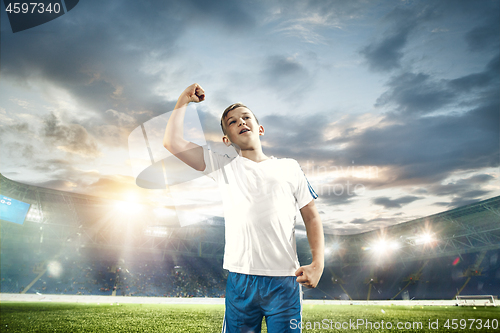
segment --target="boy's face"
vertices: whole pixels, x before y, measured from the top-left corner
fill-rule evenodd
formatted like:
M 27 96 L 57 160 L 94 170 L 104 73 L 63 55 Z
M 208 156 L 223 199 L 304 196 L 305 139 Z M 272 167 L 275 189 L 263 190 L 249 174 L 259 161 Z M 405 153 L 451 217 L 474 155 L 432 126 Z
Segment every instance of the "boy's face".
M 226 134 L 223 138 L 223 142 L 228 146 L 232 143 L 241 148 L 250 148 L 260 141 L 259 135 L 264 135 L 264 130 L 263 126 L 258 124 L 252 112 L 246 108 L 242 107 L 239 107 L 227 113 L 224 122 Z

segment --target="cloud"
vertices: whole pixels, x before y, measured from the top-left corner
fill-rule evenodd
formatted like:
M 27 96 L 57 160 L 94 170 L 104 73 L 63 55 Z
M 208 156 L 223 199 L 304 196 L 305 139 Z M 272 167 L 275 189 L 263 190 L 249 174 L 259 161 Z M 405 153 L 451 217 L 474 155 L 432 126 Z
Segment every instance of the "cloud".
M 337 182 L 325 185 L 313 183 L 310 184 L 318 195 L 318 199 L 320 203 L 330 206 L 342 205 L 347 204 L 352 200 L 359 196 L 359 193 L 357 193 L 358 188 L 354 184 L 346 182 Z
M 296 116 L 292 117 L 285 115 L 280 115 L 276 114 L 263 117 L 261 121 L 267 131 L 265 135 L 262 139 L 267 141 L 270 146 L 289 146 L 294 149 L 302 147 L 306 149 L 314 148 L 314 145 L 318 145 L 318 149 L 322 141 L 322 130 L 328 126 L 327 113 L 317 113 L 315 114 L 305 114 L 301 116 Z
M 52 113 L 44 119 L 44 123 L 42 135 L 48 142 L 55 146 L 60 150 L 70 153 L 81 155 L 82 157 L 95 158 L 101 154 L 97 144 L 94 139 L 90 136 L 85 128 L 77 124 L 62 124 L 59 118 L 53 113 Z
M 455 195 L 462 196 L 466 194 L 464 193 L 469 193 L 469 198 L 471 193 L 480 193 L 473 190 L 478 186 L 489 183 L 496 178 L 488 174 L 479 174 L 469 177 L 470 178 L 459 179 L 454 182 L 449 182 L 445 184 L 434 184 L 428 187 L 428 192 L 434 195 L 439 196 L 446 196 Z M 480 194 L 486 194 L 488 192 Z
M 324 139 L 324 132 L 328 130 L 329 125 L 331 121 L 335 120 L 337 116 L 340 117 L 337 113 L 331 110 L 315 113 L 303 113 L 298 116 L 293 116 L 275 114 L 259 118 L 260 122 L 265 127 L 265 134 L 261 139 L 264 149 L 266 153 L 278 157 L 285 157 L 294 158 L 304 165 L 309 161 L 314 161 L 319 162 L 330 161 L 338 155 L 338 152 L 331 151 L 328 147 L 328 143 Z M 352 163 L 349 159 L 348 164 Z
M 470 74 L 456 79 L 450 80 L 448 83 L 451 89 L 457 90 L 461 92 L 470 92 L 475 89 L 479 89 L 487 87 L 499 79 L 498 73 L 500 72 L 500 54 L 498 54 L 494 57 L 493 57 L 487 65 L 484 71 L 482 72 Z
M 446 208 L 450 209 L 457 208 L 478 202 L 484 199 L 484 197 L 491 191 L 477 190 L 466 192 L 460 195 L 456 195 L 450 202 L 437 202 L 435 205 L 448 207 Z
M 280 100 L 288 101 L 293 100 L 299 101 L 311 88 L 313 86 L 314 78 L 309 71 L 295 56 L 272 55 L 266 57 L 262 65 L 261 77 L 263 81 Z
M 103 175 L 96 171 L 86 171 L 75 169 L 69 162 L 62 160 L 50 160 L 46 163 L 36 164 L 35 169 L 41 172 L 49 172 L 48 180 L 24 182 L 33 185 L 68 192 L 89 194 L 93 196 L 123 200 L 127 200 L 130 195 L 136 196 L 140 202 L 147 201 L 148 197 L 156 195 L 156 192 L 140 188 L 136 186 L 134 177 L 122 175 Z
M 484 184 L 489 182 L 495 179 L 496 178 L 488 174 L 478 174 L 462 180 L 460 181 L 465 183 L 472 184 Z
M 500 106 L 498 102 L 494 102 L 488 105 L 472 110 L 464 114 L 457 114 L 438 116 L 426 118 L 405 118 L 403 124 L 396 124 L 381 128 L 371 128 L 358 135 L 351 138 L 344 154 L 357 161 L 359 165 L 391 166 L 392 180 L 392 186 L 399 182 L 409 184 L 421 184 L 437 182 L 444 179 L 452 172 L 462 170 L 472 170 L 498 166 L 498 158 L 499 144 L 498 139 L 499 131 L 498 127 L 499 119 L 498 110 Z
M 152 116 L 165 112 L 165 103 L 161 97 L 153 93 L 162 73 L 150 73 L 143 68 L 150 63 L 153 55 L 167 61 L 176 55 L 175 48 L 171 47 L 190 24 L 176 17 L 178 2 L 144 2 L 140 5 L 135 3 L 124 4 L 117 1 L 109 1 L 104 4 L 93 2 L 82 3 L 70 14 L 50 22 L 51 32 L 42 34 L 43 38 L 38 33 L 6 34 L 1 40 L 9 51 L 2 55 L 2 75 L 4 80 L 21 83 L 28 86 L 40 84 L 56 87 L 69 94 L 83 111 L 90 112 L 100 124 L 116 122 L 114 115 L 104 111 L 113 109 L 137 118 L 140 123 Z M 134 113 L 141 110 L 150 110 L 151 114 L 146 117 Z M 46 25 L 29 30 L 44 32 Z M 187 10 L 190 6 L 184 5 L 182 10 Z M 56 100 L 62 96 L 49 96 Z
M 21 114 L 17 114 L 11 119 L 7 113 L 1 114 L 0 112 L 0 116 L 4 123 L 0 125 L 0 143 L 1 147 L 0 152 L 0 160 L 2 165 L 5 166 L 14 167 L 19 160 L 29 160 L 38 153 L 38 148 L 37 144 L 39 139 L 33 128 L 34 127 L 30 120 L 29 122 L 24 119 Z
M 397 224 L 405 221 L 405 219 L 399 218 L 387 217 L 389 218 L 381 217 L 371 219 L 359 218 L 352 219 L 349 223 L 344 223 L 340 222 L 338 226 L 333 226 L 329 228 L 332 234 L 342 235 L 357 234 L 361 232 L 365 232 L 369 230 L 383 229 L 391 225 Z
M 498 166 L 500 109 L 500 99 L 498 93 L 500 82 L 498 78 L 499 56 L 495 55 L 485 67 L 484 71 L 477 73 L 476 79 L 468 75 L 451 80 L 438 80 L 427 74 L 419 74 L 407 73 L 393 77 L 389 82 L 389 89 L 378 98 L 376 106 L 390 109 L 376 126 L 369 127 L 360 132 L 344 132 L 342 136 L 329 139 L 330 144 L 347 144 L 341 154 L 349 157 L 362 165 L 391 166 L 392 180 L 390 185 L 403 184 L 421 184 L 439 182 L 445 179 L 453 172 L 461 170 L 474 170 Z M 488 79 L 476 80 L 479 75 Z M 460 88 L 465 93 L 458 94 Z
M 232 31 L 238 33 L 242 33 L 255 27 L 256 23 L 255 11 L 258 11 L 258 6 L 250 5 L 241 1 L 237 2 L 230 0 L 221 0 L 208 2 L 201 0 L 191 0 L 183 2 L 183 6 L 175 5 L 171 2 L 168 7 L 176 7 L 186 14 L 181 16 L 189 18 L 190 23 L 208 22 L 210 24 L 222 25 L 227 31 Z
M 206 139 L 211 141 L 215 143 L 222 143 L 222 139 L 223 133 L 220 125 L 221 121 L 220 117 L 222 114 L 222 112 L 217 116 L 207 110 L 204 105 L 199 105 L 201 106 L 197 106 L 197 110 L 203 130 Z
M 26 135 L 30 133 L 30 125 L 26 122 L 22 121 L 20 122 L 14 121 L 9 124 L 0 125 L 1 130 L 0 135 L 0 141 L 3 134 L 4 136 L 7 132 L 8 133 L 16 135 Z
M 68 160 L 51 158 L 46 160 L 33 160 L 33 169 L 40 173 L 59 172 L 63 169 L 66 174 L 70 170 L 76 171 L 72 167 L 70 162 Z
M 264 117 L 260 120 L 266 129 L 266 134 L 262 139 L 264 149 L 269 155 L 293 157 L 303 164 L 307 161 L 347 166 L 353 161 L 358 165 L 379 167 L 380 173 L 378 179 L 364 180 L 363 183 L 368 187 L 426 184 L 439 182 L 447 178 L 453 172 L 461 170 L 475 170 L 498 165 L 499 141 L 499 113 L 498 80 L 494 78 L 499 56 L 495 56 L 487 65 L 482 73 L 491 78 L 487 84 L 474 87 L 472 83 L 464 84 L 469 74 L 453 80 L 438 80 L 427 74 L 418 74 L 408 73 L 393 77 L 389 84 L 390 89 L 378 98 L 379 108 L 387 108 L 391 111 L 367 124 L 363 119 L 364 115 L 342 117 L 331 111 L 294 117 L 288 117 L 284 115 L 273 115 Z M 458 102 L 456 90 L 451 87 L 459 85 L 463 87 L 467 85 L 471 91 L 469 95 L 463 93 Z M 426 116 L 432 112 L 437 113 L 432 116 Z
M 412 73 L 405 73 L 392 78 L 388 84 L 390 89 L 378 98 L 374 106 L 378 107 L 391 105 L 396 105 L 397 112 L 406 113 L 428 113 L 439 109 L 455 101 L 456 94 L 452 90 L 444 88 L 442 82 L 433 80 L 429 75 L 421 73 L 416 74 Z
M 498 181 L 498 175 L 495 177 L 489 174 L 477 174 L 470 177 L 448 182 L 444 184 L 434 184 L 427 187 L 429 194 L 441 197 L 446 197 L 451 198 L 451 201 L 445 202 L 438 202 L 437 205 L 452 208 L 470 204 L 484 199 L 492 191 L 484 189 L 484 185 L 493 184 Z
M 498 3 L 494 1 L 484 2 L 479 5 L 475 2 L 465 1 L 439 1 L 437 2 L 421 2 L 417 4 L 409 2 L 401 2 L 383 18 L 382 23 L 387 26 L 383 33 L 377 36 L 359 51 L 366 61 L 371 70 L 379 72 L 388 72 L 401 68 L 414 66 L 415 58 L 410 55 L 410 49 L 414 47 L 421 47 L 422 38 L 429 38 L 423 33 L 430 31 L 460 32 L 464 29 L 470 29 L 464 36 L 470 50 L 475 51 L 493 50 L 498 48 L 499 41 L 499 29 L 500 12 Z M 403 63 L 407 54 L 412 62 Z M 432 56 L 430 51 L 425 57 Z
M 403 50 L 408 43 L 410 35 L 421 25 L 439 15 L 439 10 L 434 6 L 422 6 L 408 7 L 398 6 L 385 16 L 385 21 L 389 23 L 389 27 L 383 34 L 382 38 L 378 38 L 361 49 L 360 53 L 365 59 L 370 69 L 376 71 L 385 72 L 393 70 L 401 67 L 401 61 L 404 56 Z
M 77 188 L 77 184 L 67 180 L 57 179 L 53 179 L 55 180 L 49 180 L 37 183 L 31 183 L 34 185 L 41 187 L 48 188 L 60 191 L 67 192 L 71 192 L 76 186 Z
M 366 59 L 370 68 L 376 71 L 389 71 L 401 67 L 400 61 L 404 54 L 403 55 L 402 48 L 406 45 L 410 29 L 404 29 L 396 33 L 391 34 L 381 41 L 371 43 L 364 48 L 360 52 Z
M 359 1 L 341 1 L 319 0 L 300 1 L 283 1 L 269 2 L 271 14 L 267 19 L 268 26 L 275 22 L 279 22 L 273 31 L 288 37 L 296 38 L 305 43 L 318 44 L 327 45 L 330 41 L 328 37 L 325 37 L 324 31 L 330 29 L 338 30 L 343 29 L 347 22 L 365 15 L 367 8 L 366 4 L 363 0 Z
M 45 180 L 45 185 L 76 192 L 95 193 L 115 197 L 136 187 L 132 178 L 102 174 L 126 172 L 119 156 L 125 149 L 129 132 L 140 124 L 158 115 L 172 110 L 180 90 L 187 84 L 198 81 L 211 93 L 198 110 L 207 139 L 220 142 L 219 112 L 211 112 L 210 107 L 219 108 L 235 96 L 265 112 L 257 115 L 266 129 L 262 142 L 266 155 L 295 158 L 304 166 L 308 160 L 325 167 L 373 166 L 379 171 L 376 178 L 357 178 L 352 175 L 337 177 L 311 177 L 312 184 L 319 193 L 325 220 L 331 221 L 332 211 L 343 209 L 344 222 L 353 220 L 345 230 L 359 231 L 401 221 L 392 215 L 406 209 L 404 198 L 429 198 L 418 202 L 423 205 L 435 198 L 448 206 L 479 199 L 495 191 L 495 177 L 480 168 L 498 167 L 499 80 L 500 56 L 492 57 L 497 48 L 498 3 L 490 1 L 385 2 L 313 0 L 253 2 L 225 0 L 207 3 L 200 0 L 123 2 L 112 0 L 104 3 L 83 2 L 71 13 L 27 33 L 3 35 L 2 84 L 12 90 L 3 90 L 1 115 L 2 171 L 29 170 L 23 175 Z M 346 189 L 348 181 L 370 190 L 389 189 L 365 213 L 348 216 L 349 208 L 369 205 L 372 193 L 364 197 Z M 382 214 L 374 220 L 373 212 L 382 206 L 390 207 L 390 219 Z M 34 114 L 32 118 L 15 118 L 18 111 Z M 389 194 L 394 189 L 409 196 Z M 482 175 L 459 180 L 474 172 Z M 358 66 L 361 57 L 368 66 Z M 112 162 L 106 151 L 117 157 Z
M 122 112 L 117 111 L 112 109 L 109 109 L 105 112 L 112 114 L 117 120 L 118 118 L 118 125 L 122 127 L 124 126 L 131 127 L 131 126 L 135 127 L 137 124 L 134 118 L 131 116 Z
M 377 205 L 380 205 L 387 209 L 400 208 L 404 207 L 403 206 L 418 200 L 422 199 L 421 197 L 411 196 L 406 196 L 395 199 L 391 199 L 387 197 L 380 197 L 372 199 L 372 202 Z
M 475 27 L 466 33 L 465 38 L 470 51 L 481 51 L 487 49 L 497 49 L 500 43 L 500 29 L 498 23 L 498 16 L 494 21 L 487 24 Z
M 291 79 L 299 79 L 307 75 L 307 71 L 305 69 L 297 60 L 292 57 L 276 56 L 270 56 L 267 60 L 266 67 L 264 71 L 270 81 L 275 83 L 278 82 L 286 82 Z
M 356 218 L 349 222 L 351 224 L 365 224 L 369 222 L 369 221 L 363 218 Z
M 9 158 L 15 160 L 19 158 L 26 160 L 32 159 L 36 152 L 34 147 L 28 143 L 13 141 L 2 142 L 0 139 L 0 143 L 2 146 L 2 158 Z M 4 160 L 2 162 L 3 165 L 10 165 L 12 162 Z
M 324 29 L 327 28 L 332 28 L 341 29 L 339 20 L 333 17 L 332 13 L 318 12 L 307 13 L 300 17 L 291 19 L 281 22 L 275 31 L 288 37 L 295 37 L 307 43 L 316 44 L 322 44 L 327 45 L 325 37 L 315 31 L 320 28 Z
M 95 194 L 101 196 L 122 197 L 123 200 L 128 193 L 141 193 L 146 196 L 152 193 L 146 189 L 139 188 L 135 185 L 135 181 L 134 177 L 119 175 L 98 175 L 91 183 L 87 184 L 81 184 L 80 188 L 86 192 L 91 193 L 97 193 Z

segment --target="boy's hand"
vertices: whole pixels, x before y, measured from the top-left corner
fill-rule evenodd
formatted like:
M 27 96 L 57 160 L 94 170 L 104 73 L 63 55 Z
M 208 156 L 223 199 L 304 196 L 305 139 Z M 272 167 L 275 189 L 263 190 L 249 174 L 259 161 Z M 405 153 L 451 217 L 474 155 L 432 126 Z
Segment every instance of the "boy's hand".
M 205 99 L 205 93 L 201 86 L 199 84 L 195 83 L 185 89 L 181 94 L 178 100 L 178 104 L 179 106 L 184 105 L 186 105 L 191 102 L 199 103 Z
M 312 288 L 316 287 L 322 275 L 323 271 L 323 266 L 313 263 L 309 265 L 302 266 L 295 272 L 295 276 L 297 276 L 297 282 L 306 287 Z

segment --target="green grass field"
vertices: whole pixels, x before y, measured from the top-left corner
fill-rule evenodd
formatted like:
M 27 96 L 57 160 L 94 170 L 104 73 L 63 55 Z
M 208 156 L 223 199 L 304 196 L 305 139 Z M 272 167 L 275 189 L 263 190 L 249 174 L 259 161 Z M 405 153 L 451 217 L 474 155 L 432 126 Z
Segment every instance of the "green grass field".
M 194 305 L 110 304 L 54 303 L 29 303 L 1 302 L 0 307 L 1 332 L 220 332 L 224 310 L 223 305 Z M 484 307 L 428 307 L 360 305 L 307 305 L 303 306 L 303 332 L 389 332 L 500 332 L 500 308 Z M 399 321 L 402 329 L 396 328 Z M 390 322 L 393 329 L 387 329 Z M 263 332 L 267 332 L 264 325 Z M 445 327 L 447 322 L 449 328 Z

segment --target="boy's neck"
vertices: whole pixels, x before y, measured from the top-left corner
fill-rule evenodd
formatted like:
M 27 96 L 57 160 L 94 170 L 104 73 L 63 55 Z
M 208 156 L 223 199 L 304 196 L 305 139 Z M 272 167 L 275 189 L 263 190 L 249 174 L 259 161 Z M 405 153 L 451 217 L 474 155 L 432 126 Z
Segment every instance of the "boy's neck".
M 244 149 L 246 150 L 241 150 L 239 151 L 239 155 L 246 158 L 258 163 L 268 159 L 270 158 L 263 153 L 262 149 Z

